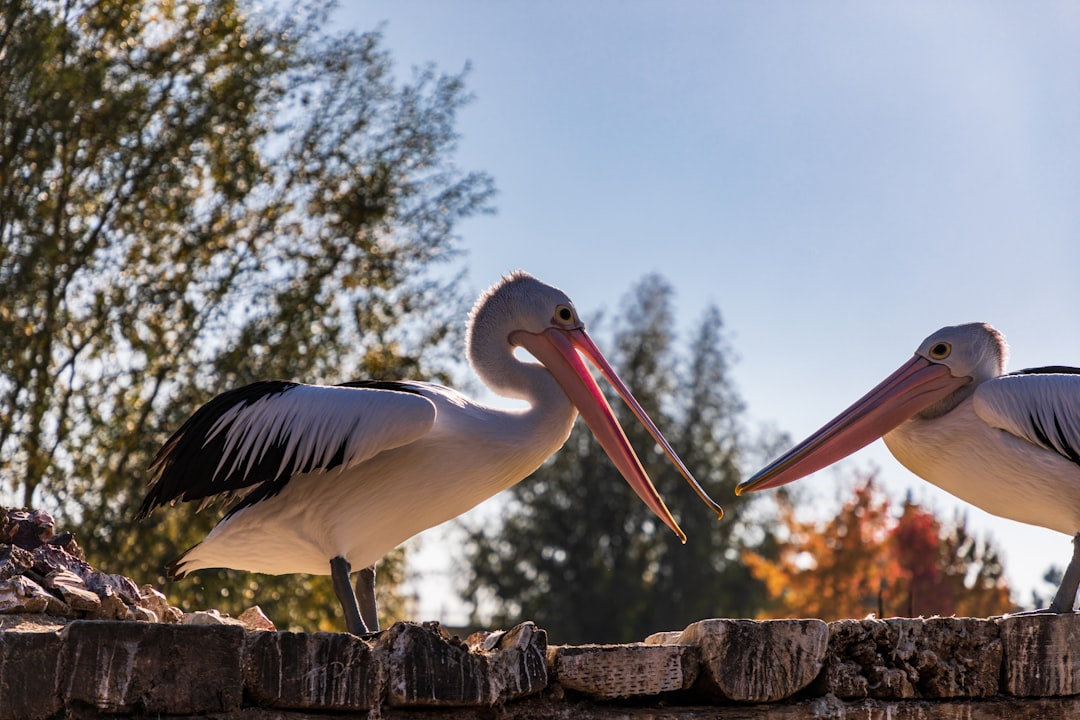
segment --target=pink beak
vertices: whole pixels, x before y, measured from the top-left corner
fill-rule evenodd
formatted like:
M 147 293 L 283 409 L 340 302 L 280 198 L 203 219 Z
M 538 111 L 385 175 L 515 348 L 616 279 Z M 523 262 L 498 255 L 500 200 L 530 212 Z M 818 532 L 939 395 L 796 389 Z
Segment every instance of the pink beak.
M 615 372 L 583 328 L 568 330 L 552 328 L 538 334 L 518 330 L 510 336 L 511 342 L 526 349 L 548 369 L 560 384 L 619 471 L 643 502 L 685 543 L 686 537 L 659 495 L 629 443 L 600 389 L 580 356 L 585 356 L 609 382 L 702 499 L 719 517 L 723 517 L 723 509 L 707 495 L 644 410 Z
M 970 377 L 952 377 L 948 368 L 917 355 L 872 390 L 816 432 L 737 487 L 736 494 L 777 487 L 792 482 L 823 468 L 855 452 L 893 429 L 908 419 L 970 382 Z

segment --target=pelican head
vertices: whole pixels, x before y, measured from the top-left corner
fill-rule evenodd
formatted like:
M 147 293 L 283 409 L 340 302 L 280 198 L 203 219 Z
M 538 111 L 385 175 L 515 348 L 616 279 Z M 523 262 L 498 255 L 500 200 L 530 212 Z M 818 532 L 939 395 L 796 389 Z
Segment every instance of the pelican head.
M 913 417 L 932 418 L 945 414 L 970 394 L 979 383 L 1002 374 L 1007 357 L 1007 346 L 1002 334 L 986 323 L 972 323 L 941 328 L 922 342 L 911 359 L 869 392 L 819 430 L 737 487 L 737 493 L 773 488 L 792 482 L 848 456 Z
M 471 312 L 467 338 L 468 355 L 477 373 L 493 389 L 507 396 L 534 401 L 532 383 L 522 382 L 522 373 L 533 374 L 529 364 L 513 359 L 514 348 L 520 347 L 528 351 L 558 383 L 623 476 L 646 505 L 684 542 L 686 538 L 660 497 L 633 450 L 600 389 L 581 358 L 587 359 L 613 387 L 701 498 L 720 518 L 724 511 L 705 492 L 585 331 L 585 327 L 567 294 L 521 271 L 506 276 L 482 295 Z

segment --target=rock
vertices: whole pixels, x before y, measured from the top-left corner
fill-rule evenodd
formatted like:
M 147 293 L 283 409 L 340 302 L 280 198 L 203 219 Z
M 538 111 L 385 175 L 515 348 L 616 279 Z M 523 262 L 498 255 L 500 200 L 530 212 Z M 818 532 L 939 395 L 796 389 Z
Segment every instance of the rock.
M 54 631 L 36 632 L 0 632 L 0 717 L 24 720 L 42 720 L 62 716 L 63 703 L 57 688 L 62 642 L 59 632 Z
M 997 621 L 1003 650 L 1002 692 L 1021 697 L 1065 696 L 1080 693 L 1080 615 L 1068 613 L 1006 616 Z
M 95 613 L 88 615 L 86 619 L 101 620 L 125 620 L 129 619 L 130 611 L 129 606 L 114 592 L 111 589 L 107 589 L 98 594 L 101 604 L 99 608 Z
M 701 670 L 695 691 L 740 702 L 772 702 L 786 698 L 805 687 L 816 677 L 824 661 L 829 633 L 827 625 L 822 620 L 769 620 L 763 621 L 724 619 L 702 620 L 687 627 L 680 636 L 679 643 L 699 646 L 701 655 Z
M 136 605 L 134 606 L 128 606 L 129 614 L 129 619 L 140 622 L 145 622 L 154 623 L 159 622 L 157 614 L 152 610 Z
M 376 652 L 384 658 L 387 675 L 387 700 L 389 705 L 404 707 L 439 706 L 480 706 L 493 704 L 494 700 L 487 681 L 487 657 L 482 653 L 470 652 L 469 647 L 459 639 L 452 637 L 436 623 L 423 623 L 397 622 L 381 634 L 375 646 Z
M 491 692 L 498 702 L 505 702 L 540 692 L 548 686 L 547 637 L 546 631 L 538 628 L 531 622 L 524 622 L 499 635 L 496 641 L 483 649 L 488 652 Z
M 24 573 L 33 567 L 34 562 L 32 553 L 15 545 L 5 544 L 0 546 L 0 580 L 6 580 Z
M 388 705 L 398 707 L 432 707 L 489 706 L 535 692 L 547 685 L 546 665 L 539 661 L 546 655 L 546 633 L 539 631 L 530 623 L 519 626 L 494 641 L 492 652 L 478 651 L 459 639 L 451 636 L 435 622 L 422 624 L 399 622 L 380 635 L 374 649 L 386 671 L 386 696 Z
M 239 709 L 243 697 L 242 656 L 244 633 L 242 629 L 229 627 L 195 627 L 154 623 L 74 621 L 60 633 L 63 640 L 59 689 L 65 701 L 84 704 L 106 713 L 153 715 L 160 714 L 188 715 L 226 712 Z
M 8 509 L 0 515 L 0 538 L 21 548 L 31 550 L 53 539 L 54 535 L 54 520 L 50 514 L 41 510 Z
M 843 620 L 829 624 L 830 640 L 823 671 L 819 678 L 822 693 L 832 693 L 841 698 L 850 699 L 869 697 L 888 699 L 933 698 L 977 698 L 994 696 L 998 691 L 1002 649 L 997 626 L 992 621 L 970 618 L 936 618 L 895 618 L 880 620 Z
M 243 611 L 237 619 L 249 630 L 262 631 L 277 631 L 274 623 L 267 617 L 259 606 L 253 606 Z
M 37 583 L 24 576 L 20 575 L 4 580 L 0 580 L 0 614 L 38 613 L 63 614 L 71 609 L 59 599 L 49 593 Z
M 207 611 L 198 611 L 184 614 L 180 624 L 195 626 L 206 626 L 229 625 L 240 627 L 244 627 L 244 623 L 226 614 L 220 613 L 217 609 L 212 609 Z
M 580 692 L 593 699 L 606 700 L 655 695 L 689 688 L 697 678 L 700 659 L 698 648 L 690 645 L 669 645 L 639 643 L 623 645 L 554 646 L 548 650 L 548 662 L 555 680 L 564 688 Z
M 141 598 L 141 594 L 136 584 L 130 579 L 122 575 L 99 572 L 90 568 L 89 572 L 83 575 L 87 588 L 102 597 L 110 591 L 118 595 L 126 605 L 136 605 Z
M 649 645 L 674 645 L 678 644 L 679 639 L 683 631 L 664 631 L 649 635 L 644 640 L 644 644 Z
M 55 570 L 45 577 L 43 583 L 44 587 L 55 590 L 60 594 L 65 603 L 76 611 L 84 611 L 92 614 L 97 612 L 101 606 L 101 599 L 97 594 L 88 590 L 83 579 L 68 570 Z
M 380 673 L 370 646 L 363 639 L 347 633 L 322 633 L 260 632 L 248 635 L 244 655 L 244 678 L 248 696 L 261 705 L 274 708 L 328 711 L 363 711 L 378 705 Z
M 154 613 L 157 621 L 167 623 L 179 623 L 183 617 L 183 613 L 177 608 L 170 606 L 164 594 L 157 590 L 151 585 L 147 584 L 139 587 L 139 598 L 135 604 L 138 608 L 143 608 Z
M 43 576 L 58 570 L 67 570 L 77 575 L 89 583 L 89 576 L 95 571 L 88 563 L 68 553 L 60 546 L 49 544 L 43 544 L 33 549 L 32 553 L 34 560 L 34 571 Z

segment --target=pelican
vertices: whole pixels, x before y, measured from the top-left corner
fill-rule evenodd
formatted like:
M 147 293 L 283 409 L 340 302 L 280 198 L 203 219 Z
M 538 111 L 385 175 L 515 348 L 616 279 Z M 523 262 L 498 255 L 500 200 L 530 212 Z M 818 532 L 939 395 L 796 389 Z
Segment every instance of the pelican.
M 578 411 L 633 491 L 685 543 L 685 536 L 644 470 L 581 356 L 590 361 L 614 388 L 705 503 L 721 518 L 724 511 L 707 495 L 589 337 L 574 305 L 563 292 L 518 270 L 483 292 L 470 314 L 466 342 L 468 359 L 476 374 L 495 394 L 527 402 L 525 409 L 499 409 L 475 401 L 447 387 L 419 381 L 349 383 L 328 386 L 279 381 L 260 382 L 223 393 L 202 406 L 162 447 L 150 466 L 152 484 L 138 514 L 144 519 L 160 504 L 200 500 L 200 508 L 217 499 L 233 505 L 206 538 L 167 565 L 169 574 L 176 579 L 203 568 L 230 568 L 270 574 L 330 574 L 349 632 L 360 634 L 378 630 L 373 565 L 391 549 L 420 532 L 459 515 L 527 477 L 566 442 Z M 515 348 L 523 348 L 541 364 L 516 358 Z M 359 567 L 355 593 L 350 585 L 352 567 Z
M 1004 374 L 1009 349 L 1002 334 L 988 324 L 974 323 L 942 328 L 923 340 L 913 358 L 826 425 L 736 488 L 736 494 L 785 485 L 831 464 L 881 437 L 890 451 L 910 471 L 955 496 L 995 515 L 1073 535 L 1073 556 L 1049 610 L 1056 613 L 1073 612 L 1080 579 L 1080 369 L 1062 366 L 1041 367 Z

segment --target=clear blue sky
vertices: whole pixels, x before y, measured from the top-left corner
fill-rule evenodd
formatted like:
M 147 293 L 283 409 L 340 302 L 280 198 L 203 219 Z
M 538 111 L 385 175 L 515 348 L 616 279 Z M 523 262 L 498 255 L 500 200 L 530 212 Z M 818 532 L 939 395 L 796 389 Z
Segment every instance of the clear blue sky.
M 1012 347 L 1011 368 L 1080 362 L 1080 5 L 1068 2 L 643 2 L 634 0 L 514 2 L 364 0 L 344 3 L 336 17 L 345 28 L 382 28 L 399 77 L 429 60 L 450 73 L 472 64 L 467 83 L 476 100 L 460 114 L 460 166 L 490 172 L 498 185 L 497 215 L 470 220 L 461 227 L 470 282 L 478 289 L 519 266 L 567 291 L 586 316 L 602 308 L 613 309 L 634 281 L 655 270 L 672 282 L 683 329 L 695 324 L 708 303 L 719 306 L 739 359 L 733 375 L 748 407 L 749 426 L 770 424 L 800 440 L 906 360 L 922 338 L 943 325 L 986 320 L 1005 333 Z M 996 539 L 1024 601 L 1049 563 L 1064 565 L 1070 553 L 1069 537 L 990 517 L 972 507 L 968 523 Z M 857 467 L 876 467 L 895 498 L 912 488 L 916 499 L 949 516 L 958 503 L 901 468 L 879 441 L 854 457 Z M 835 502 L 843 490 L 834 473 L 825 471 L 800 483 L 815 486 L 823 501 Z

